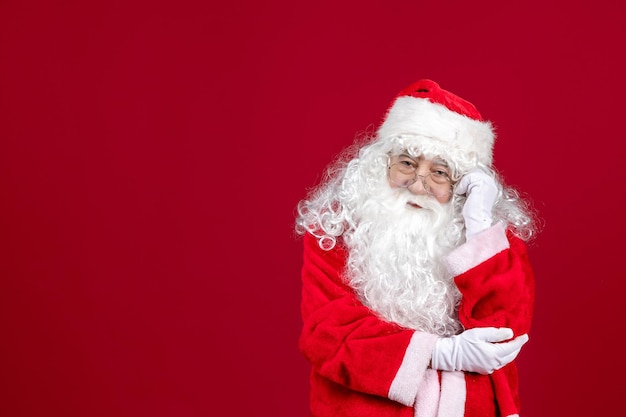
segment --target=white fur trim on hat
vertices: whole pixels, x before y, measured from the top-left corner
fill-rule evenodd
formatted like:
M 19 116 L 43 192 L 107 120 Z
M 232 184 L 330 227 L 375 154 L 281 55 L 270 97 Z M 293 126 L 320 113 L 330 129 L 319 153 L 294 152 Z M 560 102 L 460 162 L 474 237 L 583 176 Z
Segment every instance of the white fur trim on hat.
M 492 155 L 495 136 L 493 128 L 490 122 L 476 120 L 450 110 L 445 106 L 432 102 L 425 98 L 417 98 L 403 95 L 395 100 L 378 132 L 378 137 L 382 140 L 405 135 L 423 136 L 437 141 L 445 151 L 444 154 L 456 159 L 455 156 L 462 156 L 466 159 L 474 160 L 490 167 L 492 160 Z

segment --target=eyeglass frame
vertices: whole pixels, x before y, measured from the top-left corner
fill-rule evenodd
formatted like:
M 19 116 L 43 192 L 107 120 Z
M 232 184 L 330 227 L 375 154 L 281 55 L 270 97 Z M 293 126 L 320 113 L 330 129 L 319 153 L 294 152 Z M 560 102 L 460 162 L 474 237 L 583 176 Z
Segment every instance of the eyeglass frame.
M 421 179 L 424 190 L 430 195 L 437 197 L 444 197 L 447 195 L 452 194 L 453 188 L 456 183 L 452 178 L 452 173 L 450 167 L 444 159 L 438 157 L 427 159 L 423 155 L 413 156 L 407 153 L 403 153 L 398 155 L 388 155 L 387 172 L 389 181 L 401 188 L 408 188 L 417 182 L 418 178 Z M 444 175 L 446 179 L 444 183 L 438 184 L 433 180 L 431 179 L 435 186 L 445 185 L 447 183 L 449 186 L 445 194 L 440 195 L 433 192 L 433 186 L 427 183 L 427 179 L 438 172 L 431 172 L 425 176 L 418 173 L 419 168 L 419 164 L 415 158 L 421 158 L 430 161 L 434 161 L 434 164 L 446 168 Z M 400 184 L 393 180 L 391 176 L 392 167 L 404 162 L 400 160 L 391 164 L 392 158 L 405 158 L 411 161 L 411 165 L 414 171 L 413 178 L 408 180 L 407 184 Z

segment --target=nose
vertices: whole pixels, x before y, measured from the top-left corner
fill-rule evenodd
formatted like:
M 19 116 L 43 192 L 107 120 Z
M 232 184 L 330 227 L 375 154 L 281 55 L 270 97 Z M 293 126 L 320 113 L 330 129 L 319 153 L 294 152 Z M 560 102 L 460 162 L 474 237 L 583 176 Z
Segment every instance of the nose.
M 425 186 L 425 179 L 424 177 L 420 175 L 416 175 L 415 181 L 410 185 L 407 188 L 412 194 L 417 195 L 427 195 L 428 191 L 426 187 Z

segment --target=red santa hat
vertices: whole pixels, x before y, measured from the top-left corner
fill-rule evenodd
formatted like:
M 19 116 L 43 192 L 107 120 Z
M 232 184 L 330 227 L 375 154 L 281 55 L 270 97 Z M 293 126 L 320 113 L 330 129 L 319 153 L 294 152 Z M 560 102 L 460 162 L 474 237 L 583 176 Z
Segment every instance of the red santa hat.
M 412 137 L 411 146 L 426 148 L 449 161 L 458 162 L 462 168 L 467 169 L 478 162 L 490 166 L 492 162 L 492 155 L 495 136 L 494 130 L 490 122 L 484 121 L 474 105 L 450 92 L 443 89 L 432 80 L 419 80 L 401 91 L 393 101 L 378 132 L 379 140 L 385 140 L 407 136 Z

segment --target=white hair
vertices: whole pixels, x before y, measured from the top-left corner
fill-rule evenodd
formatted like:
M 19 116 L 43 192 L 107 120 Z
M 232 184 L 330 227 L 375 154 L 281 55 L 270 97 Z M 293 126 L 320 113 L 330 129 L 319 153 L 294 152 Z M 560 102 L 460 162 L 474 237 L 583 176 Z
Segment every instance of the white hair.
M 375 136 L 362 143 L 356 143 L 330 165 L 321 184 L 309 192 L 308 196 L 298 204 L 296 231 L 300 234 L 309 233 L 316 237 L 322 250 L 332 250 L 340 237 L 348 249 L 349 256 L 344 277 L 355 290 L 362 302 L 385 319 L 410 328 L 427 331 L 443 336 L 458 333 L 462 328 L 457 319 L 456 311 L 460 295 L 440 260 L 445 254 L 463 242 L 463 220 L 461 210 L 466 197 L 453 194 L 451 202 L 442 205 L 430 196 L 414 196 L 404 189 L 391 189 L 386 176 L 390 156 L 405 151 L 415 156 L 422 155 L 428 158 L 439 156 L 448 162 L 455 182 L 471 168 L 478 167 L 493 175 L 499 188 L 499 195 L 493 211 L 494 221 L 503 221 L 514 234 L 524 240 L 529 240 L 535 233 L 533 218 L 528 205 L 515 190 L 504 185 L 495 171 L 479 164 L 474 158 L 449 160 L 439 146 L 431 146 L 435 141 L 431 138 L 404 135 L 377 140 Z M 416 210 L 406 210 L 409 199 L 424 208 Z
M 515 236 L 527 242 L 534 238 L 538 230 L 536 216 L 530 200 L 523 198 L 515 188 L 506 185 L 501 177 L 494 169 L 480 164 L 474 159 L 462 160 L 449 160 L 436 149 L 424 149 L 416 138 L 405 135 L 379 140 L 374 136 L 365 136 L 365 140 L 357 140 L 353 146 L 348 148 L 329 165 L 320 184 L 309 191 L 308 196 L 297 205 L 296 232 L 300 234 L 309 233 L 317 237 L 321 248 L 328 250 L 332 249 L 336 242 L 336 238 L 352 231 L 356 226 L 354 215 L 355 208 L 367 202 L 373 191 L 387 175 L 386 170 L 390 154 L 397 154 L 406 150 L 413 155 L 440 156 L 447 160 L 453 172 L 453 180 L 457 181 L 462 175 L 473 167 L 477 167 L 493 176 L 499 190 L 493 213 L 494 222 L 503 221 Z M 465 200 L 463 196 L 454 195 L 453 204 L 462 206 Z

